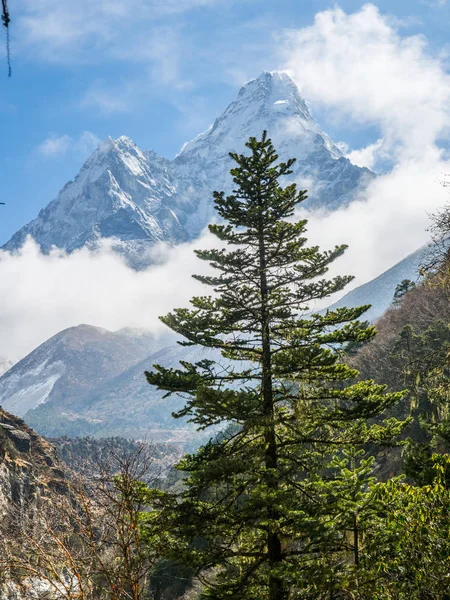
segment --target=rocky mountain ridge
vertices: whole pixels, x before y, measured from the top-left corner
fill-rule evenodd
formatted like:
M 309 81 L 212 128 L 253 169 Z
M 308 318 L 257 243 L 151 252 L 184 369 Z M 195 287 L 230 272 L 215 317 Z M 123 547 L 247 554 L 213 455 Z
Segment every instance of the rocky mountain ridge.
M 170 414 L 182 407 L 183 401 L 178 395 L 163 399 L 164 394 L 147 384 L 144 373 L 156 363 L 177 366 L 180 359 L 195 361 L 200 358 L 199 349 L 180 347 L 173 337 L 157 339 L 140 331 L 121 330 L 116 332 L 81 324 L 63 331 L 46 341 L 18 363 L 0 378 L 0 401 L 4 407 L 22 417 L 41 434 L 50 437 L 65 435 L 78 436 L 119 436 L 156 442 L 199 443 L 204 438 L 182 419 L 176 421 Z

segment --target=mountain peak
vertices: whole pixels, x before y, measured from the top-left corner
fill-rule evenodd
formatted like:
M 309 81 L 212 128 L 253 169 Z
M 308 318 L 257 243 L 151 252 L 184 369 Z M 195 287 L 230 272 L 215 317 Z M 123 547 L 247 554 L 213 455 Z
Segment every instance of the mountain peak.
M 266 86 L 267 85 L 275 85 L 284 86 L 287 88 L 291 87 L 298 91 L 298 87 L 290 76 L 286 72 L 280 71 L 270 71 L 264 70 L 259 76 L 250 80 L 243 85 L 240 92 L 248 86 L 253 84 Z
M 282 92 L 283 90 L 287 93 L 295 93 L 300 98 L 299 88 L 292 78 L 287 73 L 280 71 L 263 71 L 259 76 L 248 81 L 242 86 L 239 92 L 239 95 L 243 94 L 250 88 L 262 88 L 269 92 L 273 91 L 275 89 Z
M 241 152 L 250 136 L 260 136 L 265 129 L 278 149 L 282 149 L 286 139 L 295 140 L 295 146 L 298 153 L 298 145 L 311 148 L 318 135 L 320 142 L 335 159 L 343 156 L 338 149 L 316 124 L 311 115 L 305 100 L 301 96 L 298 86 L 287 73 L 274 71 L 263 71 L 258 77 L 247 82 L 240 90 L 236 98 L 208 130 L 198 136 L 184 146 L 180 156 L 187 155 L 210 158 L 233 151 Z
M 126 146 L 135 146 L 135 144 L 132 139 L 127 136 L 123 135 L 121 136 L 120 136 L 115 140 L 116 144 L 120 144 Z
M 297 116 L 308 122 L 314 123 L 305 100 L 301 97 L 299 89 L 296 84 L 287 73 L 274 71 L 263 71 L 260 76 L 247 82 L 239 91 L 238 98 L 242 99 L 251 100 L 257 103 L 264 103 L 266 110 Z
M 138 176 L 143 175 L 146 163 L 146 159 L 144 155 L 132 139 L 123 135 L 115 139 L 110 136 L 101 142 L 92 155 L 86 161 L 82 169 L 90 179 L 95 178 L 95 179 L 107 169 L 111 167 L 111 160 L 117 161 L 127 169 L 134 175 Z
M 105 140 L 101 141 L 91 156 L 87 159 L 86 163 L 97 162 L 105 156 L 112 152 L 115 153 L 140 151 L 139 149 L 132 139 L 124 135 L 122 135 L 115 139 L 109 135 Z

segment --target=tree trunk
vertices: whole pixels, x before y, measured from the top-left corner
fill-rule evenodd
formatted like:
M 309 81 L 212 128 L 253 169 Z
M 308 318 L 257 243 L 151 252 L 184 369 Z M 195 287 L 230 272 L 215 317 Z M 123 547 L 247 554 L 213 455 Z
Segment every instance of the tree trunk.
M 354 549 L 354 564 L 359 567 L 359 534 L 357 518 L 357 514 L 355 513 L 354 513 L 353 518 L 353 529 L 354 545 L 353 543 Z
M 262 379 L 263 413 L 266 420 L 265 425 L 265 468 L 272 471 L 267 475 L 267 488 L 274 490 L 279 486 L 273 471 L 277 469 L 278 463 L 276 438 L 275 433 L 273 391 L 272 384 L 271 348 L 270 335 L 270 325 L 267 304 L 268 299 L 267 270 L 263 233 L 263 224 L 260 216 L 259 239 L 259 256 L 260 278 L 261 304 L 262 361 Z M 280 538 L 277 533 L 268 533 L 267 543 L 269 564 L 272 569 L 282 562 L 282 551 Z M 271 573 L 269 577 L 269 600 L 287 600 L 287 592 L 281 578 L 276 576 Z M 281 517 L 274 507 L 269 506 L 268 513 L 269 521 L 275 522 Z

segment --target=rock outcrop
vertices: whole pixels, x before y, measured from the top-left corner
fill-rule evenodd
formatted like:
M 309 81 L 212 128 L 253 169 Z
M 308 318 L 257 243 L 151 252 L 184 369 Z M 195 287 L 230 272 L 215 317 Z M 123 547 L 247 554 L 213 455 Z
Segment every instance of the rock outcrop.
M 0 518 L 3 532 L 1 536 L 8 535 L 8 525 L 19 515 L 32 515 L 44 501 L 51 502 L 55 498 L 68 493 L 68 480 L 65 468 L 59 463 L 54 447 L 25 424 L 23 420 L 14 416 L 0 408 Z M 0 600 L 33 600 L 41 597 L 36 590 L 40 589 L 45 592 L 46 587 L 44 582 L 34 581 L 32 587 L 23 588 L 18 581 L 9 580 L 5 573 L 0 572 Z
M 42 496 L 53 493 L 64 494 L 67 490 L 67 481 L 64 468 L 59 464 L 54 447 L 25 424 L 23 420 L 14 416 L 0 408 L 0 512 L 3 517 L 7 515 L 9 510 L 17 506 L 33 508 Z

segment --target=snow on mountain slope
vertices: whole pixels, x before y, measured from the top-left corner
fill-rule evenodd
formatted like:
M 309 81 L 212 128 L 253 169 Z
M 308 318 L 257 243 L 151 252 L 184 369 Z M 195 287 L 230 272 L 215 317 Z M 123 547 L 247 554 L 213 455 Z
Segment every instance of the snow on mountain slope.
M 56 400 L 37 407 L 25 415 L 25 420 L 46 436 L 69 435 L 119 436 L 123 437 L 156 441 L 179 442 L 203 438 L 203 434 L 197 432 L 194 425 L 187 423 L 187 419 L 173 419 L 172 413 L 181 409 L 185 402 L 178 394 L 165 398 L 163 392 L 148 384 L 144 372 L 152 369 L 153 364 L 157 363 L 169 367 L 178 367 L 180 360 L 195 362 L 203 358 L 217 356 L 216 352 L 194 347 L 184 348 L 173 342 L 159 349 L 128 369 L 116 376 L 92 386 L 86 394 L 73 399 L 67 396 L 64 400 Z
M 416 282 L 419 278 L 419 269 L 424 262 L 430 250 L 430 246 L 426 245 L 409 255 L 391 268 L 374 279 L 352 290 L 328 308 L 331 309 L 342 307 L 355 307 L 368 304 L 371 304 L 371 308 L 360 318 L 374 323 L 391 306 L 396 286 L 404 279 L 408 279 Z
M 214 216 L 212 189 L 231 189 L 229 170 L 232 164 L 228 151 L 242 151 L 249 135 L 260 136 L 264 129 L 272 137 L 282 159 L 297 157 L 294 176 L 301 187 L 309 187 L 309 206 L 325 205 L 332 209 L 349 202 L 357 190 L 374 175 L 369 171 L 352 165 L 315 123 L 295 84 L 286 74 L 265 72 L 242 87 L 236 99 L 215 122 L 212 127 L 187 144 L 174 160 L 167 160 L 150 151 L 144 153 L 127 137 L 105 140 L 85 163 L 74 181 L 68 182 L 58 196 L 36 218 L 13 235 L 3 248 L 11 251 L 20 248 L 28 235 L 33 236 L 45 253 L 53 246 L 69 251 L 85 246 L 95 249 L 100 239 L 115 238 L 115 250 L 125 254 L 132 265 L 139 268 L 149 263 L 148 251 L 158 241 L 177 243 L 195 238 Z
M 239 152 L 244 151 L 244 144 L 251 135 L 258 136 L 262 133 L 262 127 L 267 129 L 280 148 L 294 145 L 297 151 L 303 148 L 306 155 L 310 152 L 310 141 L 320 134 L 323 138 L 323 144 L 334 158 L 339 159 L 342 154 L 329 138 L 321 131 L 312 118 L 308 108 L 296 85 L 286 73 L 263 72 L 259 78 L 250 81 L 242 87 L 236 99 L 215 122 L 213 126 L 184 146 L 179 156 L 198 156 L 204 158 L 221 156 L 228 149 Z M 298 155 L 300 159 L 305 155 Z
M 5 373 L 12 367 L 14 363 L 8 359 L 1 357 L 0 358 L 0 377 Z
M 117 249 L 139 250 L 144 242 L 148 245 L 160 241 L 180 241 L 184 239 L 180 224 L 175 214 L 163 202 L 174 195 L 176 187 L 162 161 L 150 161 L 129 138 L 123 136 L 116 140 L 109 139 L 101 144 L 86 162 L 73 182 L 68 182 L 55 200 L 39 213 L 37 218 L 17 232 L 3 248 L 10 250 L 18 249 L 30 234 L 45 252 L 54 246 L 70 251 L 85 246 L 94 248 L 101 238 L 118 238 Z
M 250 136 L 260 137 L 263 131 L 267 130 L 281 159 L 297 158 L 292 179 L 296 180 L 300 187 L 311 187 L 308 206 L 324 205 L 333 209 L 348 203 L 357 189 L 365 184 L 374 175 L 367 169 L 357 168 L 345 158 L 337 147 L 316 124 L 294 81 L 286 73 L 264 72 L 256 79 L 252 80 L 242 87 L 237 98 L 214 123 L 209 129 L 186 144 L 174 161 L 178 171 L 194 172 L 198 181 L 204 181 L 206 186 L 212 180 L 219 189 L 230 190 L 232 185 L 229 174 L 233 162 L 228 155 L 230 151 L 239 153 L 245 151 L 245 143 Z
M 144 373 L 156 363 L 176 367 L 181 359 L 194 362 L 205 356 L 205 350 L 196 348 L 184 348 L 176 344 L 173 337 L 155 339 L 142 331 L 125 329 L 115 332 L 81 324 L 63 331 L 49 339 L 20 361 L 0 379 L 0 405 L 23 418 L 38 431 L 47 436 L 71 435 L 120 436 L 138 439 L 150 439 L 154 441 L 183 441 L 197 439 L 194 426 L 186 424 L 186 420 L 174 420 L 170 413 L 181 408 L 185 401 L 176 395 L 164 400 L 164 393 L 147 383 Z
M 85 325 L 81 325 L 62 331 L 45 342 L 15 365 L 0 378 L 0 405 L 7 410 L 19 416 L 23 416 L 38 406 L 51 401 L 62 403 L 74 401 L 99 384 L 118 375 L 159 347 L 157 342 L 150 336 L 132 335 L 127 331 L 111 332 L 107 330 Z

